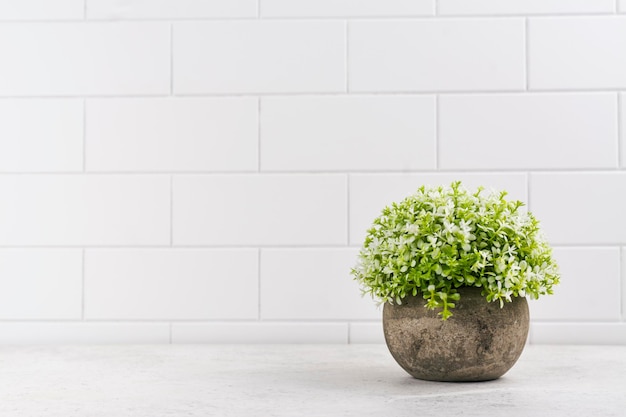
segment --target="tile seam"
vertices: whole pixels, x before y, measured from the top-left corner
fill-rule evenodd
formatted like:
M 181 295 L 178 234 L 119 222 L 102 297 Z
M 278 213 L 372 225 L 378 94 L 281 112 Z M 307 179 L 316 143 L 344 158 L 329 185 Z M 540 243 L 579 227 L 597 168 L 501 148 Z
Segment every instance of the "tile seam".
M 623 146 L 622 142 L 623 128 L 622 114 L 623 110 L 623 94 L 618 92 L 617 95 L 617 149 L 618 169 L 623 169 L 624 160 L 623 159 Z
M 525 90 L 529 92 L 530 70 L 530 59 L 529 36 L 530 24 L 528 18 L 524 18 L 524 62 Z

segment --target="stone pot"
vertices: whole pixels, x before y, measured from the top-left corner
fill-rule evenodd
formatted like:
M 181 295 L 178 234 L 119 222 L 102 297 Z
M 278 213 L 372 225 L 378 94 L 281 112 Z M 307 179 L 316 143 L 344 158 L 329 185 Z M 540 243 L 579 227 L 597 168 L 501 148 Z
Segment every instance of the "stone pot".
M 385 303 L 383 310 L 383 326 L 386 343 L 392 355 L 399 365 L 415 378 L 434 381 L 483 381 L 497 379 L 509 370 L 519 358 L 526 343 L 529 327 L 529 313 L 526 299 L 519 297 L 513 298 L 513 302 L 507 303 L 501 309 L 499 302 L 488 302 L 481 294 L 481 288 L 471 287 L 461 287 L 457 289 L 461 297 L 452 311 L 453 315 L 445 322 L 437 314 L 439 310 L 429 310 L 424 307 L 426 303 L 421 294 L 404 298 L 401 305 Z

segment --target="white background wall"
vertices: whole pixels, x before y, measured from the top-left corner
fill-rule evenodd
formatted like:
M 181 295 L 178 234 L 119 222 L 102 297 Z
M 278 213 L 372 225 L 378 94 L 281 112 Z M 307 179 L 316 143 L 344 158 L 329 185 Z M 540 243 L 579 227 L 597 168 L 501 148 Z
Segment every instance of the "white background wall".
M 470 187 L 481 185 L 509 190 L 511 197 L 523 200 L 540 219 L 561 264 L 563 279 L 556 295 L 531 305 L 531 343 L 626 343 L 626 176 L 626 0 L 283 0 L 0 0 L 0 342 L 308 342 L 353 343 L 381 341 L 380 313 L 369 299 L 363 299 L 349 275 L 366 228 L 382 207 L 426 183 L 439 184 L 461 179 Z

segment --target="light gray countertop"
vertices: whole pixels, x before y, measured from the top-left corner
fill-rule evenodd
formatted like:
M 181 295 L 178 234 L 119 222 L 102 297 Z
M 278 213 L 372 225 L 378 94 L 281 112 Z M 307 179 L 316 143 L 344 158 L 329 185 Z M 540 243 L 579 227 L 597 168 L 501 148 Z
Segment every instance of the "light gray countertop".
M 389 416 L 393 417 L 454 416 L 569 416 L 626 416 L 626 346 L 527 346 L 518 363 L 500 380 L 480 383 L 435 383 L 413 379 L 394 362 L 384 345 L 154 345 L 148 346 L 101 345 L 93 346 L 0 346 L 0 417 L 74 416 L 88 417 L 233 416 Z

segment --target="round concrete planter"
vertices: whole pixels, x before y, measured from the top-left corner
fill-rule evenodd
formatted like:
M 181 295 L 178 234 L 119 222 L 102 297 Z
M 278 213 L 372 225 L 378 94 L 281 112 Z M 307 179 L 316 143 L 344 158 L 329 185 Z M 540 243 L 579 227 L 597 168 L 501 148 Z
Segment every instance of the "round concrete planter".
M 407 296 L 401 305 L 384 304 L 383 313 L 383 327 L 387 345 L 394 359 L 412 376 L 419 379 L 435 381 L 485 381 L 499 378 L 513 366 L 521 354 L 527 338 L 529 326 L 529 313 L 526 298 L 515 298 L 501 308 L 499 302 L 489 303 L 481 295 L 481 288 L 462 287 L 458 289 L 461 297 L 452 311 L 454 315 L 444 322 L 436 311 L 429 310 L 424 307 L 425 301 L 419 293 L 416 297 Z

